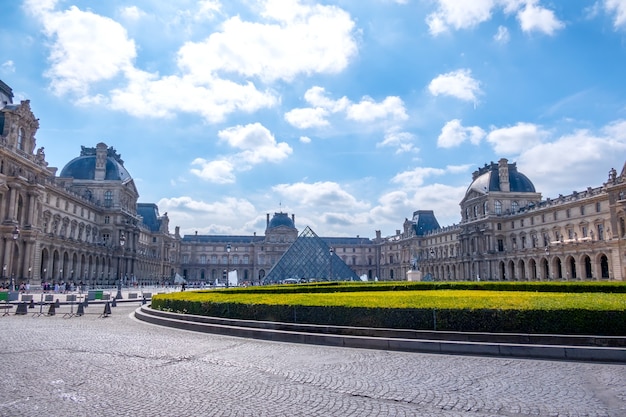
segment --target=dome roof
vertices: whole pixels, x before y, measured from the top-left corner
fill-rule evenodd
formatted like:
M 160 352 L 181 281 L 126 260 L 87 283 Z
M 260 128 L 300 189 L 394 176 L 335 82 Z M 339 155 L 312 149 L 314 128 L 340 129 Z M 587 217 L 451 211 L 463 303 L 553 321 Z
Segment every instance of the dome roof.
M 532 182 L 523 174 L 518 171 L 515 163 L 507 164 L 505 160 L 501 160 L 499 164 L 493 162 L 489 165 L 485 164 L 485 166 L 474 173 L 473 181 L 468 188 L 466 192 L 466 196 L 473 191 L 483 194 L 490 192 L 501 192 L 506 190 L 501 189 L 500 173 L 503 168 L 508 174 L 509 192 L 517 193 L 522 192 L 535 193 L 536 191 Z
M 61 170 L 60 177 L 72 178 L 82 180 L 96 180 L 96 162 L 97 156 L 94 148 L 83 148 L 80 156 L 72 160 Z M 113 148 L 109 148 L 107 151 L 106 161 L 104 167 L 104 180 L 111 181 L 126 181 L 132 179 L 129 173 L 123 165 L 123 161 Z
M 267 229 L 269 229 L 282 226 L 290 228 L 295 228 L 295 225 L 292 219 L 288 215 L 287 213 L 281 213 L 274 213 L 274 215 L 268 224 Z

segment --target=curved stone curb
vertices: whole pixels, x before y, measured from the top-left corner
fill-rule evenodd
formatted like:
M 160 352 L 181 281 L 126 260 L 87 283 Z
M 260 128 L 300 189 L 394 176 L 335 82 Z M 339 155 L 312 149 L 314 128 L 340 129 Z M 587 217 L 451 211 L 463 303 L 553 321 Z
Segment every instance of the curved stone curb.
M 466 334 L 467 339 L 481 337 L 484 341 L 458 340 L 462 332 L 421 332 L 383 329 L 354 328 L 338 326 L 322 326 L 230 319 L 183 314 L 155 310 L 147 306 L 141 306 L 133 313 L 138 320 L 158 325 L 193 331 L 282 342 L 313 344 L 344 347 L 430 353 L 509 357 L 598 362 L 613 362 L 626 363 L 626 348 L 552 343 L 512 343 L 497 339 L 511 335 L 499 334 L 471 333 Z M 554 335 L 553 342 L 567 342 L 571 336 Z M 606 337 L 599 337 L 599 341 L 605 341 Z M 540 335 L 545 339 L 551 335 Z M 371 335 L 364 335 L 367 329 Z M 594 336 L 582 336 L 588 339 Z M 612 338 L 620 341 L 624 338 Z M 432 335 L 438 335 L 436 340 Z M 529 337 L 532 335 L 517 335 Z M 572 337 L 578 340 L 582 337 Z

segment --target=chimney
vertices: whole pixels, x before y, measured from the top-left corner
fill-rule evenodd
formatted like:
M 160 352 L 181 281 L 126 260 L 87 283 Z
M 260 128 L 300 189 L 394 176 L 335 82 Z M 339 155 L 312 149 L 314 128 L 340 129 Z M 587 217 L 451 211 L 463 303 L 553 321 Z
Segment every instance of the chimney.
M 509 174 L 508 161 L 506 158 L 502 158 L 498 161 L 499 183 L 499 187 L 501 192 L 509 192 L 510 190 Z
M 270 214 L 268 212 L 266 215 L 266 228 L 269 227 L 270 218 Z
M 292 221 L 295 227 L 295 214 L 292 214 Z
M 98 181 L 102 181 L 105 179 L 106 171 L 107 153 L 107 148 L 106 144 L 101 142 L 96 145 L 96 151 L 95 180 Z

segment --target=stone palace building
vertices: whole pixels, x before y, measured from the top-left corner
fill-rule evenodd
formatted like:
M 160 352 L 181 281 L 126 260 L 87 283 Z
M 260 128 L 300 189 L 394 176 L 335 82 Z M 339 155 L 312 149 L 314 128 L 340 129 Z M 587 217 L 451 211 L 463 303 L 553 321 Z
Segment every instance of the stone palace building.
M 39 126 L 27 100 L 14 105 L 12 89 L 0 80 L 0 262 L 4 283 L 77 282 L 99 286 L 113 285 L 117 282 L 143 284 L 172 281 L 178 275 L 191 282 L 207 284 L 224 283 L 226 271 L 237 272 L 239 283 L 260 284 L 299 237 L 295 215 L 281 212 L 268 214 L 263 235 L 180 235 L 178 226 L 171 234 L 167 214 L 160 215 L 156 204 L 138 202 L 139 193 L 120 155 L 111 147 L 99 142 L 95 147 L 82 147 L 79 155 L 68 162 L 59 173 L 46 162 L 43 146 L 37 149 L 35 135 Z M 390 237 L 375 231 L 375 237 L 319 237 L 326 247 L 359 277 L 382 280 L 426 279 L 437 280 L 623 280 L 626 275 L 626 165 L 619 172 L 610 167 L 606 183 L 570 194 L 544 199 L 527 176 L 518 171 L 515 163 L 502 159 L 477 169 L 460 205 L 461 217 L 459 224 L 440 227 L 433 210 L 418 210 Z
M 82 147 L 80 155 L 68 162 L 57 177 L 57 168 L 48 167 L 43 147 L 37 148 L 35 136 L 40 123 L 32 112 L 28 99 L 14 105 L 12 89 L 0 80 L 0 229 L 2 236 L 0 243 L 0 261 L 3 285 L 18 285 L 24 282 L 71 282 L 99 286 L 110 286 L 119 280 L 126 285 L 143 280 L 162 281 L 172 276 L 177 268 L 178 238 L 170 233 L 167 215 L 160 216 L 156 204 L 138 204 L 138 191 L 120 156 L 113 148 L 101 143 L 92 148 Z

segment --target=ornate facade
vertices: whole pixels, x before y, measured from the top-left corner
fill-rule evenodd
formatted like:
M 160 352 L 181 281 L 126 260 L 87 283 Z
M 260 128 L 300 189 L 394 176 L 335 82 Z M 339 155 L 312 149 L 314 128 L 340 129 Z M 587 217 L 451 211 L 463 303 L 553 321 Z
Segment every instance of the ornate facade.
M 529 179 L 517 170 L 516 164 L 502 159 L 497 163 L 487 164 L 476 171 L 460 205 L 462 221 L 458 224 L 440 227 L 432 211 L 424 210 L 416 211 L 393 236 L 383 237 L 378 230 L 374 239 L 321 237 L 358 276 L 382 280 L 406 280 L 412 270 L 423 279 L 452 280 L 623 280 L 626 275 L 626 264 L 623 259 L 626 253 L 626 164 L 620 173 L 612 168 L 607 182 L 597 187 L 544 200 Z M 270 221 L 269 213 L 264 236 L 184 236 L 181 242 L 182 265 L 180 273 L 188 279 L 210 283 L 221 281 L 224 270 L 237 271 L 239 279 L 259 284 L 298 235 L 294 216 L 290 220 L 286 213 L 276 213 Z
M 36 149 L 36 134 L 39 124 L 32 112 L 28 100 L 14 105 L 12 90 L 0 80 L 0 230 L 2 234 L 0 257 L 3 285 L 18 285 L 23 282 L 38 284 L 43 281 L 84 283 L 99 286 L 112 285 L 119 280 L 126 284 L 144 281 L 161 281 L 171 278 L 177 268 L 178 237 L 170 234 L 167 214 L 160 216 L 155 205 L 137 203 L 139 195 L 132 178 L 125 169 L 120 155 L 102 142 L 94 148 L 83 147 L 80 156 L 69 162 L 57 177 L 57 169 L 48 166 L 43 147 Z

